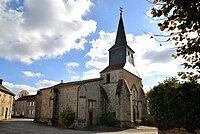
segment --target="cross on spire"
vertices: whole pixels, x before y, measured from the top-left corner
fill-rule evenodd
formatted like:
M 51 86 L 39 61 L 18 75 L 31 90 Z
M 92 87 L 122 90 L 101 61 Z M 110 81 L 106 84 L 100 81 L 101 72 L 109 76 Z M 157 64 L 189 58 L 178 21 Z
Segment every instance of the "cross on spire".
M 122 16 L 123 10 L 123 8 L 121 6 L 119 10 L 120 10 L 120 16 Z

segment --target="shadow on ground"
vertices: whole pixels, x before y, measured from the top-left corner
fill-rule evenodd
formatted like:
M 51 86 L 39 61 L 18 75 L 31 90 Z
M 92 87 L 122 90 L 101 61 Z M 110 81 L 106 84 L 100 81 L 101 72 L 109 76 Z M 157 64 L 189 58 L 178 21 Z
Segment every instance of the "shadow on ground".
M 88 129 L 84 130 L 80 130 L 68 129 L 61 127 L 50 126 L 43 124 L 35 123 L 34 124 L 32 119 L 11 119 L 13 120 L 4 121 L 0 121 L 0 134 L 157 134 L 157 130 L 156 129 L 148 128 L 147 130 L 147 128 L 133 129 L 127 129 L 116 127 L 99 126 L 95 126 L 91 127 Z

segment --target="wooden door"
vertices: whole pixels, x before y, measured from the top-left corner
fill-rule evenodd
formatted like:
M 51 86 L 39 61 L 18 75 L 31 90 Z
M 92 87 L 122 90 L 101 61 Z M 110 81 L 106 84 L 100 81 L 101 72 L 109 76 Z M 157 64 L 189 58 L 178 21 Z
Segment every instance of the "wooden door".
M 7 119 L 8 112 L 8 108 L 6 108 L 5 115 L 5 119 Z
M 89 125 L 92 125 L 93 123 L 93 112 L 91 110 L 89 113 Z

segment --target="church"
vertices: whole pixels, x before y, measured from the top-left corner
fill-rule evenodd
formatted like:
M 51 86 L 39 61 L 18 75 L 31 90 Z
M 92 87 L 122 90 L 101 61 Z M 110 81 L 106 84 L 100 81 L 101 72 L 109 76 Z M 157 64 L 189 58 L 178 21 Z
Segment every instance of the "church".
M 114 45 L 109 49 L 109 65 L 105 69 L 100 72 L 100 78 L 64 83 L 62 82 L 54 86 L 38 90 L 36 97 L 35 122 L 40 122 L 47 123 L 50 125 L 59 125 L 61 121 L 60 117 L 60 113 L 67 108 L 69 108 L 75 112 L 75 117 L 74 126 L 77 128 L 87 128 L 87 127 L 100 124 L 100 119 L 104 113 L 108 113 L 109 112 L 114 113 L 117 122 L 117 126 L 122 127 L 134 127 L 136 119 L 141 119 L 147 116 L 147 103 L 146 101 L 142 83 L 142 79 L 136 69 L 134 61 L 134 51 L 129 47 L 127 43 L 125 29 L 124 27 L 122 13 L 120 13 L 120 17 L 118 26 L 117 33 Z

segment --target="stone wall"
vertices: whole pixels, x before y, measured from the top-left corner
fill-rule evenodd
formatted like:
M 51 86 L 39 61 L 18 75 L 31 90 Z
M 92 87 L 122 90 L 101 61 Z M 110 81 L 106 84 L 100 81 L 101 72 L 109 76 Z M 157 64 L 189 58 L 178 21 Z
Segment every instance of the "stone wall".
M 40 90 L 38 94 L 37 93 L 36 101 L 36 105 L 35 118 L 35 122 L 42 122 L 46 123 L 51 124 L 52 114 L 52 96 L 51 98 L 52 94 L 51 96 L 53 89 L 54 88 L 48 88 Z
M 102 115 L 101 100 L 100 83 L 101 85 L 100 81 L 94 81 L 96 82 L 92 82 L 84 84 L 82 87 L 85 88 L 87 101 L 84 102 L 86 102 L 85 106 L 86 106 L 85 110 L 86 124 L 87 126 L 94 125 L 98 124 L 99 123 L 99 119 L 101 116 Z M 92 114 L 92 118 L 92 122 L 90 122 L 89 117 L 90 119 L 89 115 L 90 117 L 91 115 L 88 114 Z
M 34 118 L 35 116 L 35 108 L 36 102 L 34 101 L 27 101 L 27 111 L 26 109 L 27 117 L 30 118 Z
M 119 80 L 118 84 L 116 98 L 117 96 L 117 102 L 118 102 L 116 106 L 117 107 L 116 114 L 117 119 L 119 122 L 120 127 L 132 127 L 134 126 L 133 115 L 133 110 L 132 110 L 133 108 L 131 94 L 128 88 L 126 81 L 124 79 L 120 79 L 122 80 Z
M 102 82 L 102 86 L 106 93 L 108 97 L 108 101 L 106 103 L 106 108 L 104 112 L 116 112 L 116 107 L 117 103 L 116 96 L 116 91 L 118 83 L 119 78 L 120 79 L 122 79 L 123 75 L 122 73 L 122 69 L 118 69 L 120 70 L 116 70 L 104 73 L 101 73 L 101 78 L 103 78 Z M 107 79 L 106 76 L 108 74 L 110 74 L 110 83 L 106 83 L 107 80 L 105 79 Z
M 13 96 L 9 94 L 2 91 L 0 91 L 0 120 L 7 119 L 11 119 L 11 115 L 13 102 Z
M 63 86 L 57 87 L 59 93 L 57 103 L 58 106 L 57 111 L 59 115 L 64 109 L 69 108 L 75 112 L 76 116 L 75 126 L 79 128 L 82 128 L 87 127 L 90 125 L 94 125 L 99 123 L 99 119 L 102 113 L 101 110 L 100 85 L 100 81 L 92 81 L 94 82 L 82 83 L 78 84 L 74 84 Z M 92 112 L 92 124 L 90 124 L 89 117 L 89 113 L 91 114 Z M 60 124 L 60 117 L 58 117 L 58 121 Z
M 67 108 L 69 108 L 77 114 L 76 111 L 77 113 L 77 93 L 79 85 L 80 84 L 75 84 L 77 85 L 70 85 L 57 87 L 58 91 L 58 97 L 57 104 L 55 105 L 59 105 L 57 107 L 58 116 L 57 114 L 58 122 L 59 125 L 61 122 L 60 117 L 60 113 Z
M 24 101 L 15 101 L 14 112 L 15 112 L 14 115 L 19 116 L 19 115 L 23 115 L 25 118 L 27 115 L 27 111 L 26 113 L 27 109 L 27 104 L 26 100 L 22 100 Z
M 108 101 L 106 103 L 106 107 L 105 112 L 116 112 L 116 102 L 117 104 L 116 100 L 117 102 L 116 98 L 116 94 L 117 84 L 119 83 L 115 82 L 111 82 L 113 83 L 107 83 L 102 85 L 102 86 L 105 90 L 106 93 L 108 97 Z
M 106 84 L 106 75 L 109 74 L 110 74 L 110 83 L 114 83 L 112 82 L 117 83 L 118 81 L 118 80 L 123 78 L 123 76 L 122 69 L 118 69 L 120 70 L 116 70 L 104 73 L 101 73 L 100 77 L 103 78 L 102 83 L 102 84 Z
M 146 117 L 147 117 L 147 103 L 145 97 L 145 95 L 143 89 L 142 80 L 138 77 L 132 74 L 125 70 L 123 70 L 123 77 L 126 79 L 128 87 L 131 91 L 132 93 L 132 97 L 135 104 L 133 105 L 137 106 L 135 113 L 137 118 L 143 119 L 141 118 Z M 138 95 L 134 96 L 134 90 L 136 87 L 136 94 Z
M 42 105 L 41 101 L 42 99 L 40 95 L 41 95 L 41 91 L 37 91 L 36 97 L 36 101 L 35 112 L 34 122 L 41 122 L 42 121 L 41 116 L 41 109 Z

